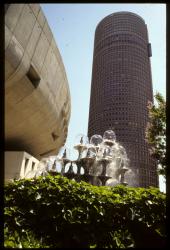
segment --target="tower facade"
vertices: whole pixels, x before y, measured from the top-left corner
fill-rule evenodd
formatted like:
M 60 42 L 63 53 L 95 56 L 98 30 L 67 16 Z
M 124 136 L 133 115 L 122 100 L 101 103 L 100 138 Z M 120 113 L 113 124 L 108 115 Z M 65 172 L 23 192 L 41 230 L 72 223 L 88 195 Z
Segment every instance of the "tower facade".
M 149 44 L 147 27 L 143 19 L 139 16 L 130 12 L 117 12 L 105 17 L 98 25 L 95 32 L 92 77 L 88 130 L 88 136 L 90 137 L 94 134 L 99 134 L 103 135 L 104 131 L 111 129 L 115 131 L 118 140 L 125 148 L 130 161 L 130 166 L 135 174 L 136 182 L 136 186 L 146 187 L 151 186 L 158 186 L 158 179 L 155 162 L 150 155 L 149 150 L 149 146 L 145 139 L 145 131 L 148 120 L 148 108 L 147 110 L 148 101 L 153 101 L 153 96 L 150 57 L 152 56 L 151 47 L 150 42 Z

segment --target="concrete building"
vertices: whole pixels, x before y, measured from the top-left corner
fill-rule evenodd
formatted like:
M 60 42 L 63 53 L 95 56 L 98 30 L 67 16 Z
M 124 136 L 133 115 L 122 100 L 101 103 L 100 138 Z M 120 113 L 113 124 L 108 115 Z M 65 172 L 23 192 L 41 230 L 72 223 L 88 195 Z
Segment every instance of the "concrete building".
M 103 135 L 104 131 L 110 129 L 114 130 L 117 136 L 117 140 L 125 147 L 130 161 L 130 165 L 136 175 L 137 184 L 135 185 L 144 187 L 153 186 L 158 186 L 158 177 L 156 171 L 156 166 L 155 162 L 151 157 L 149 153 L 149 147 L 145 139 L 145 131 L 148 120 L 148 112 L 147 107 L 148 101 L 153 101 L 153 96 L 150 59 L 151 55 L 151 44 L 149 43 L 148 36 L 147 26 L 141 17 L 131 12 L 117 12 L 105 17 L 97 26 L 95 34 L 93 62 L 90 105 L 88 131 L 88 136 L 95 134 L 99 134 Z
M 60 53 L 56 45 L 54 38 L 47 21 L 43 13 L 39 4 L 6 4 L 5 7 L 5 149 L 8 151 L 25 151 L 38 159 L 51 155 L 55 155 L 59 151 L 60 147 L 64 145 L 66 140 L 71 107 L 69 87 L 65 70 Z
M 12 179 L 17 179 L 26 177 L 29 172 L 32 171 L 36 171 L 38 168 L 39 162 L 36 158 L 29 154 L 23 151 L 6 151 L 5 154 L 5 167 L 6 165 L 5 172 L 5 182 L 8 182 L 14 180 Z

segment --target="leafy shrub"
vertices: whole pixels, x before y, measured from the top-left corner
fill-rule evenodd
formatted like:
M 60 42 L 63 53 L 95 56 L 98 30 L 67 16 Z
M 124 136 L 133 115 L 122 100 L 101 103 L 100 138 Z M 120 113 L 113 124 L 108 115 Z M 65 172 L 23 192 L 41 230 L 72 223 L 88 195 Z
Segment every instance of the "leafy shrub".
M 97 187 L 81 181 L 80 183 L 68 179 L 59 175 L 55 176 L 48 176 L 35 179 L 24 179 L 10 183 L 5 186 L 5 247 L 65 247 L 80 247 L 93 248 L 97 247 L 114 248 L 141 247 L 164 247 L 166 234 L 165 229 L 165 212 L 166 208 L 165 201 L 165 195 L 156 188 L 151 187 L 147 189 L 143 188 L 139 188 L 125 187 L 121 185 L 114 187 L 101 186 Z

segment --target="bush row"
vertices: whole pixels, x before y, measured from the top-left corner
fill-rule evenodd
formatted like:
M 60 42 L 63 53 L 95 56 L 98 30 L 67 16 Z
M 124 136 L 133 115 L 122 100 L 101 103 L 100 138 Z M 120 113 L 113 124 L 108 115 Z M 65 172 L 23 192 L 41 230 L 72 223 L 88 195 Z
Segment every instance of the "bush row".
M 5 185 L 5 214 L 4 218 L 5 222 L 5 247 L 38 247 L 56 247 L 65 248 L 63 247 L 94 248 L 99 247 L 106 248 L 149 247 L 164 247 L 166 235 L 165 226 L 165 214 L 166 207 L 165 198 L 165 194 L 160 192 L 159 189 L 153 187 L 147 188 L 138 188 L 126 187 L 121 185 L 114 187 L 102 186 L 96 187 L 82 181 L 79 183 L 68 179 L 59 175 L 55 176 L 48 176 L 35 179 L 24 179 Z

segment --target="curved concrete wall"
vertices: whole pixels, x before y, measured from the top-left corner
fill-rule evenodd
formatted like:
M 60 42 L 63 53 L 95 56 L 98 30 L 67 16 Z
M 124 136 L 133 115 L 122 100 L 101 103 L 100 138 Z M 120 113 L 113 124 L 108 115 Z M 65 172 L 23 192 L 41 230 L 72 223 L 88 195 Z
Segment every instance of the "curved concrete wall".
M 40 159 L 42 157 L 49 155 L 53 155 L 57 153 L 59 149 L 66 141 L 71 106 L 70 101 L 70 95 L 68 83 L 62 59 L 46 19 L 41 9 L 39 4 L 11 4 L 6 8 L 5 19 L 5 142 L 6 150 L 19 150 L 26 151 L 31 154 Z

